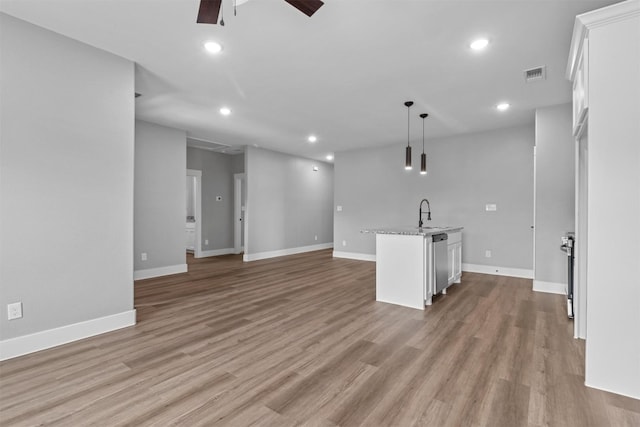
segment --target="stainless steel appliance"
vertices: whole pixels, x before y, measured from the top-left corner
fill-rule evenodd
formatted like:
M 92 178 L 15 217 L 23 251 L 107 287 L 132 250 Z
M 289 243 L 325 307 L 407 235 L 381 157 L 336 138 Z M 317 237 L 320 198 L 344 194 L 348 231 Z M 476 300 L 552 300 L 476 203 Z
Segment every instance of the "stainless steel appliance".
M 567 255 L 568 275 L 567 298 L 567 312 L 569 318 L 573 319 L 574 315 L 573 299 L 574 279 L 574 264 L 575 258 L 574 254 L 575 240 L 575 232 L 567 232 L 562 238 L 562 243 L 561 248 Z
M 448 283 L 448 259 L 447 242 L 448 236 L 445 232 L 440 234 L 435 234 L 432 236 L 434 248 L 436 281 L 435 286 L 435 294 L 439 293 L 447 287 Z

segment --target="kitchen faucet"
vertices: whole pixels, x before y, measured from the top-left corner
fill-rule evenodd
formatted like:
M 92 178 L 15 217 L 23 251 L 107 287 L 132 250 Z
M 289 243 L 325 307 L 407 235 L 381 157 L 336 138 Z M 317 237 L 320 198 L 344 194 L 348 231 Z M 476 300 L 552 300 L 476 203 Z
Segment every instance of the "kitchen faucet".
M 425 198 L 420 202 L 419 211 L 419 228 L 422 228 L 423 224 L 422 217 L 423 216 L 422 207 L 423 203 L 426 202 L 428 211 L 427 212 L 427 220 L 431 222 L 431 216 L 430 205 L 429 200 Z

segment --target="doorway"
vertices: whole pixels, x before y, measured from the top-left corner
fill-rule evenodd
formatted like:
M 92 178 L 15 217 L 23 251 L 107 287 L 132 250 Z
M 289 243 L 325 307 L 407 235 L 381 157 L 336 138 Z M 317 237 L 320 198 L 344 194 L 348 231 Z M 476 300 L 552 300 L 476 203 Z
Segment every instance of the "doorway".
M 201 211 L 201 183 L 202 171 L 187 169 L 186 176 L 186 222 L 185 226 L 186 244 L 186 252 L 192 251 L 195 258 L 200 258 L 202 250 L 201 239 L 202 218 Z

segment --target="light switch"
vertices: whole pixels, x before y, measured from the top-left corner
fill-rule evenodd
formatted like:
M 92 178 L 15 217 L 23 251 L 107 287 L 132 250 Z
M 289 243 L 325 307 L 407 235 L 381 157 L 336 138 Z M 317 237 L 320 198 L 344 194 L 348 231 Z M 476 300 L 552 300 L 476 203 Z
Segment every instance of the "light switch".
M 216 196 L 216 201 L 221 201 L 222 200 L 222 196 Z
M 495 204 L 486 204 L 485 208 L 487 212 L 488 211 L 497 211 L 497 205 Z
M 338 205 L 336 209 L 339 213 L 340 212 L 343 210 L 343 207 L 340 205 Z

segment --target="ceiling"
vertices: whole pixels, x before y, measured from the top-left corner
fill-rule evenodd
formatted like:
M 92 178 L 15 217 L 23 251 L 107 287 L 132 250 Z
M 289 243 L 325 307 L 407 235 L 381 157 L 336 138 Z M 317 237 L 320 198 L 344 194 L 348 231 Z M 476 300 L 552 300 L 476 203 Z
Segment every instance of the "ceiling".
M 426 112 L 425 133 L 430 138 L 533 123 L 536 107 L 571 102 L 571 85 L 564 77 L 575 15 L 614 3 L 606 0 L 513 0 L 491 1 L 330 0 L 309 18 L 282 0 L 249 0 L 238 6 L 236 17 L 232 12 L 232 0 L 223 0 L 225 26 L 196 24 L 199 0 L 0 0 L 1 11 L 136 62 L 136 91 L 143 95 L 136 99 L 136 116 L 140 119 L 185 130 L 189 137 L 206 146 L 206 141 L 229 147 L 252 145 L 324 161 L 326 154 L 352 149 L 407 143 L 407 113 L 404 101 L 415 101 L 411 111 L 411 143 L 421 143 L 422 124 L 418 114 Z M 525 84 L 523 70 L 543 65 L 547 67 L 547 80 Z M 490 45 L 483 53 L 470 50 L 469 43 L 480 35 L 490 40 Z M 223 52 L 215 56 L 204 51 L 203 42 L 214 39 L 223 45 Z M 497 112 L 494 106 L 504 100 L 513 107 L 505 112 Z M 223 105 L 232 109 L 232 114 L 225 117 L 218 112 Z M 307 142 L 309 134 L 317 135 L 317 143 Z

